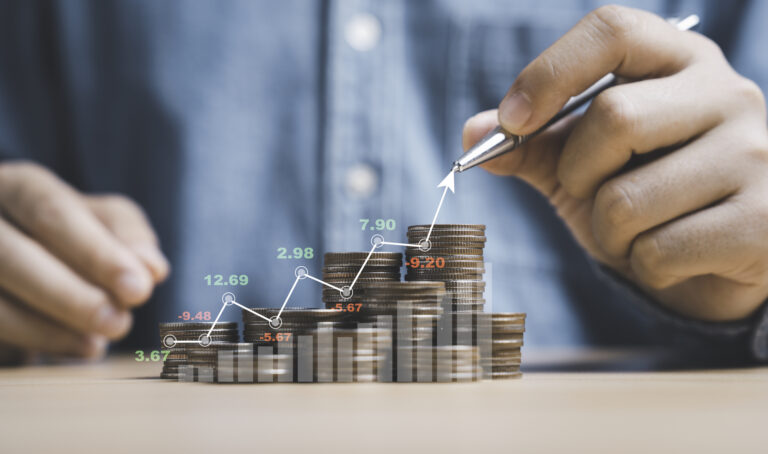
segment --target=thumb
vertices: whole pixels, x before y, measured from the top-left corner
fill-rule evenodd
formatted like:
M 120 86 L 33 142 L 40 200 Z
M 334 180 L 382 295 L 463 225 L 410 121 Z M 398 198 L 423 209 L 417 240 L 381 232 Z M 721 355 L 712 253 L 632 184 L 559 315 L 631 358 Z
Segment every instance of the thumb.
M 497 175 L 513 175 L 527 182 L 545 196 L 581 246 L 599 261 L 620 270 L 620 265 L 611 261 L 602 251 L 594 238 L 592 231 L 592 199 L 580 199 L 572 196 L 562 189 L 557 176 L 558 162 L 563 145 L 568 134 L 575 124 L 578 117 L 572 116 L 564 119 L 516 150 L 500 156 L 484 164 L 484 168 Z M 479 113 L 466 122 L 463 133 L 463 148 L 467 149 L 497 125 L 497 110 Z
M 515 176 L 525 181 L 543 194 L 549 198 L 553 197 L 559 185 L 557 177 L 557 166 L 560 154 L 568 132 L 572 128 L 573 119 L 565 119 L 550 128 L 544 133 L 532 139 L 519 149 L 502 155 L 483 164 L 483 168 L 496 175 Z M 463 146 L 466 151 L 492 129 L 498 125 L 498 111 L 494 109 L 479 113 L 467 120 L 463 130 Z

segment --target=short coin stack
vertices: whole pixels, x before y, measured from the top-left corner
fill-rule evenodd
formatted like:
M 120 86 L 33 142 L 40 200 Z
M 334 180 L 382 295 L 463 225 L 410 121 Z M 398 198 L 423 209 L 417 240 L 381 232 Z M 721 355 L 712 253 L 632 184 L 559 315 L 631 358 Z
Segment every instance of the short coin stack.
M 328 253 L 324 254 L 323 281 L 336 287 L 342 289 L 351 285 L 361 268 L 362 272 L 355 283 L 355 291 L 358 284 L 392 281 L 398 282 L 401 278 L 401 270 L 403 257 L 402 253 L 382 252 L 374 252 L 369 256 L 369 252 L 345 252 L 341 253 Z M 342 296 L 341 292 L 332 288 L 323 286 L 322 299 L 327 308 L 335 308 L 337 304 L 345 304 L 349 302 L 349 298 Z
M 170 322 L 160 324 L 159 331 L 162 345 L 170 350 L 164 362 L 160 378 L 171 379 L 181 379 L 181 368 L 188 363 L 188 347 L 199 344 L 200 337 L 207 334 L 213 324 L 212 322 Z M 218 322 L 210 334 L 210 342 L 214 343 L 223 342 L 237 342 L 240 336 L 236 322 Z
M 185 367 L 186 374 L 181 380 L 222 383 L 267 383 L 292 381 L 291 354 L 277 354 L 258 351 L 252 343 L 241 343 L 219 342 L 205 347 L 198 344 L 192 344 L 187 347 L 188 363 Z
M 328 309 L 289 308 L 282 311 L 280 328 L 272 329 L 267 321 L 247 310 L 243 310 L 244 340 L 255 345 L 260 352 L 268 351 L 277 354 L 290 354 L 292 358 L 291 365 L 296 381 L 309 381 L 322 382 L 345 381 L 351 382 L 376 381 L 382 363 L 391 344 L 391 335 L 389 331 L 372 329 L 364 326 L 357 327 L 353 319 L 354 313 Z M 280 309 L 268 308 L 252 308 L 251 310 L 269 318 L 276 316 Z M 301 343 L 301 337 L 312 339 L 310 344 Z
M 484 353 L 481 358 L 484 378 L 489 379 L 508 379 L 521 377 L 520 367 L 521 363 L 521 350 L 525 328 L 526 313 L 484 313 L 477 315 L 480 319 L 479 325 L 490 325 L 490 336 L 482 336 L 479 341 L 481 350 Z

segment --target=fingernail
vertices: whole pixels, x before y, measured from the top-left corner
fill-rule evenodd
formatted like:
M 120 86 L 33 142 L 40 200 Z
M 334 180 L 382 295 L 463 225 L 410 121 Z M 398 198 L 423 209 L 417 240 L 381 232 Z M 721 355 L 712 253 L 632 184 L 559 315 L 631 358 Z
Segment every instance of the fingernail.
M 520 92 L 514 92 L 503 100 L 499 108 L 499 120 L 503 128 L 511 132 L 516 132 L 524 126 L 532 115 L 532 110 L 530 101 L 524 93 Z
M 111 305 L 105 305 L 99 312 L 98 320 L 96 322 L 96 330 L 100 333 L 110 338 L 114 338 L 122 336 L 127 331 L 130 326 L 130 316 L 128 312 L 119 310 Z
M 120 274 L 117 282 L 118 292 L 121 300 L 132 303 L 142 301 L 148 297 L 152 286 L 148 276 L 141 273 L 131 271 L 127 271 Z

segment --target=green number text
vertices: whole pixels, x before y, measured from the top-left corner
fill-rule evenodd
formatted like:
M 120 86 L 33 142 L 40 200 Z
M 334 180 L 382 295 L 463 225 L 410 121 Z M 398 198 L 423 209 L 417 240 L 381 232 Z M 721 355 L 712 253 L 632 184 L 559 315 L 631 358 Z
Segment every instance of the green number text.
M 244 275 L 230 275 L 227 277 L 219 274 L 211 275 L 210 274 L 203 277 L 207 285 L 212 286 L 244 286 L 248 284 L 248 276 L 243 274 Z
M 285 247 L 281 247 L 277 249 L 277 259 L 314 259 L 314 252 L 313 248 L 309 247 L 295 247 L 291 250 Z

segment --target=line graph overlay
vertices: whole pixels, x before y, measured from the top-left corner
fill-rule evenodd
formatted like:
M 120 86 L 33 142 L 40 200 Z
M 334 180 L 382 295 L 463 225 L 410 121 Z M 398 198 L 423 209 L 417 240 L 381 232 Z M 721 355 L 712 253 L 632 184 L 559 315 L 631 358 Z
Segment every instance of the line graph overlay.
M 211 334 L 227 305 L 227 301 L 224 301 L 220 310 L 217 315 L 217 316 L 214 321 L 206 335 L 206 337 L 210 338 Z
M 442 194 L 433 218 L 427 236 L 416 244 L 385 241 L 383 236 L 379 234 L 373 235 L 371 242 L 372 246 L 367 256 L 350 285 L 339 288 L 309 274 L 307 267 L 299 265 L 295 270 L 295 279 L 276 317 L 269 318 L 252 310 L 237 302 L 234 294 L 230 292 L 222 294 L 222 306 L 216 318 L 207 333 L 200 336 L 197 341 L 191 340 L 181 341 L 177 340 L 172 335 L 172 345 L 167 345 L 166 340 L 169 336 L 163 339 L 163 344 L 167 347 L 177 344 L 186 343 L 198 343 L 203 346 L 208 346 L 211 342 L 210 336 L 226 307 L 232 305 L 237 306 L 269 322 L 269 326 L 274 329 L 278 329 L 283 324 L 280 316 L 290 299 L 299 281 L 308 278 L 330 288 L 339 291 L 343 299 L 349 299 L 352 295 L 353 289 L 374 251 L 384 246 L 397 246 L 418 248 L 425 253 L 432 247 L 429 239 L 448 191 L 455 193 L 455 169 L 452 169 L 437 187 L 445 187 Z
M 343 293 L 343 289 L 333 285 L 315 277 L 310 275 L 306 275 L 306 277 L 319 283 L 323 285 Z
M 248 308 L 241 304 L 235 301 L 236 302 L 232 302 L 232 304 L 237 306 L 244 310 L 245 310 L 263 319 L 268 322 L 272 320 L 271 319 L 249 308 Z
M 297 274 L 299 273 L 296 273 L 297 275 L 279 311 L 277 315 L 278 320 L 289 300 L 299 281 L 299 280 L 303 278 Z
M 381 246 L 374 244 L 370 250 L 364 262 L 358 271 L 355 277 L 349 287 L 349 291 L 351 292 L 355 285 L 358 279 L 363 271 L 369 260 L 374 251 L 379 247 Z M 343 293 L 342 296 L 344 296 Z
M 391 245 L 395 246 L 412 247 L 417 248 L 420 246 L 417 244 L 410 244 L 406 243 L 390 242 L 384 241 L 380 243 L 383 245 Z

